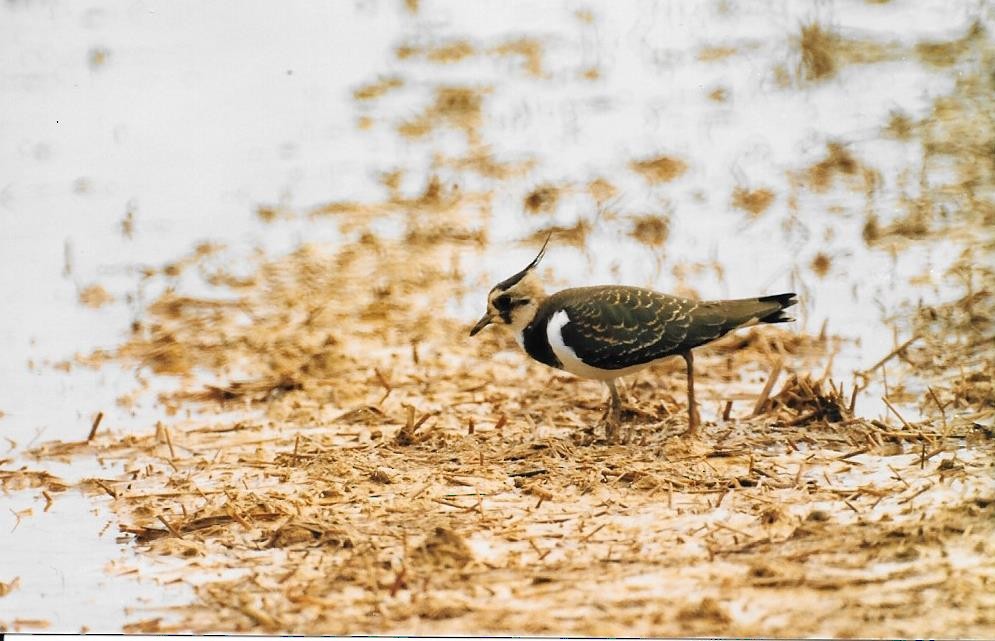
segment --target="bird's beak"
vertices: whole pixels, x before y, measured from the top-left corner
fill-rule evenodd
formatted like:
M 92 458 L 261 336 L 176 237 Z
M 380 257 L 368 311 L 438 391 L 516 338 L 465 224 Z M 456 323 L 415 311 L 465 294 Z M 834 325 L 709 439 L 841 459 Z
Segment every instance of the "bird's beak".
M 469 335 L 472 337 L 485 327 L 492 323 L 492 319 L 489 314 L 485 314 L 473 327 L 470 331 Z

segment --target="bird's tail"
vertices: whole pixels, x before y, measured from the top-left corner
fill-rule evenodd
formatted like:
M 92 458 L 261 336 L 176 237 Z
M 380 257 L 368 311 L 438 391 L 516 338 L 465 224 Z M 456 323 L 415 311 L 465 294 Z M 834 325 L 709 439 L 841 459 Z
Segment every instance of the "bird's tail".
M 795 293 L 782 293 L 784 294 L 771 295 L 760 297 L 756 300 L 763 303 L 776 303 L 779 308 L 757 319 L 759 323 L 775 323 L 790 322 L 796 319 L 785 314 L 783 310 L 798 303 L 798 301 Z

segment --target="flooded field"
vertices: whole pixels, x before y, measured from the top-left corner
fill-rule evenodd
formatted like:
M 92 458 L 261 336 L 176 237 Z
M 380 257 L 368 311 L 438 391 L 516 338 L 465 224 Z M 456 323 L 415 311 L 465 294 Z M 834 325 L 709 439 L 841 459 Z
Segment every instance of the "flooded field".
M 995 634 L 995 440 L 995 305 L 991 296 L 995 242 L 995 12 L 989 3 L 833 2 L 438 3 L 425 1 L 271 5 L 203 3 L 92 5 L 22 0 L 0 6 L 2 114 L 0 278 L 7 313 L 0 316 L 0 475 L 4 560 L 0 567 L 0 630 L 31 631 L 658 636 L 989 637 Z M 694 352 L 702 433 L 688 439 L 684 363 L 675 358 L 622 380 L 624 438 L 610 442 L 602 429 L 605 387 L 535 363 L 498 327 L 467 336 L 493 284 L 527 265 L 551 230 L 552 241 L 539 271 L 548 289 L 619 282 L 705 300 L 797 291 L 796 324 L 746 328 Z

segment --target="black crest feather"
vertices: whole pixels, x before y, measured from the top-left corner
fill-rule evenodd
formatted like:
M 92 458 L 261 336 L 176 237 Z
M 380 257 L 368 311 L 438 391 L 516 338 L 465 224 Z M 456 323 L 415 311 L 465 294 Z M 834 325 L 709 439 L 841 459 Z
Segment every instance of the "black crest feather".
M 538 265 L 543 257 L 549 242 L 554 232 L 550 231 L 542 247 L 536 257 L 527 267 L 510 277 L 498 283 L 494 289 L 501 290 L 506 290 L 512 287 L 528 274 L 533 269 Z

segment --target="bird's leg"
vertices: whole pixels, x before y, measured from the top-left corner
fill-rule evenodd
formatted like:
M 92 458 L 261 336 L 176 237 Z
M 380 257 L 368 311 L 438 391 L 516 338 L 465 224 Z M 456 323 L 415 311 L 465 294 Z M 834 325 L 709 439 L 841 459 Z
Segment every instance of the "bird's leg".
M 620 424 L 621 414 L 621 400 L 613 378 L 605 381 L 610 393 L 609 406 L 605 417 L 606 437 L 609 442 L 614 442 L 617 436 Z
M 682 354 L 686 363 L 687 369 L 688 414 L 689 420 L 689 426 L 682 436 L 696 436 L 700 420 L 694 396 L 694 390 L 693 357 L 690 350 Z

